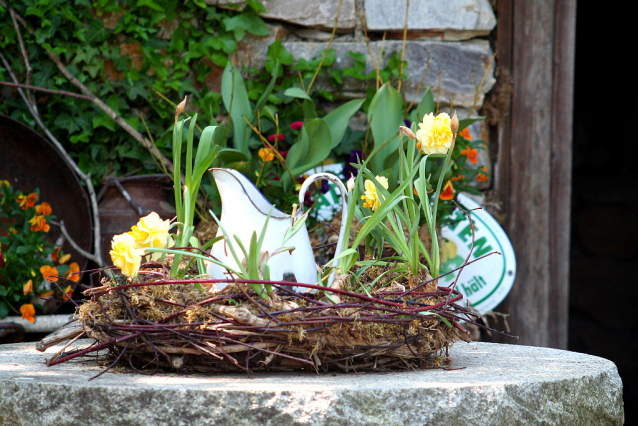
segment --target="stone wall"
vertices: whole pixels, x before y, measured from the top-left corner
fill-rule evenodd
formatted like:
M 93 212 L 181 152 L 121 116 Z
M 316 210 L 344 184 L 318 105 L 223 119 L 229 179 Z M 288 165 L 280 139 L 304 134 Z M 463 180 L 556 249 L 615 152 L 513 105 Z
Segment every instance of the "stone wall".
M 486 93 L 495 85 L 492 63 L 493 53 L 487 40 L 483 39 L 496 25 L 496 18 L 488 0 L 410 0 L 407 18 L 407 39 L 405 55 L 408 65 L 404 96 L 407 101 L 418 99 L 427 85 L 437 94 L 440 83 L 439 103 L 443 106 L 452 104 L 459 108 L 481 107 Z M 290 0 L 261 0 L 267 11 L 261 14 L 270 25 L 270 35 L 262 37 L 246 36 L 234 58 L 235 62 L 248 66 L 260 67 L 264 62 L 268 45 L 279 38 L 295 58 L 310 58 L 318 56 L 320 50 L 326 47 L 336 22 L 335 36 L 332 45 L 337 55 L 336 67 L 349 67 L 352 63 L 348 51 L 364 53 L 367 60 L 367 72 L 373 69 L 372 51 L 375 61 L 383 50 L 383 61 L 387 60 L 392 53 L 402 51 L 407 0 Z M 345 79 L 343 88 L 345 96 L 356 97 L 365 96 L 365 86 L 353 79 Z M 244 0 L 205 0 L 208 4 L 223 7 L 238 7 Z M 427 74 L 423 77 L 429 60 L 430 65 Z

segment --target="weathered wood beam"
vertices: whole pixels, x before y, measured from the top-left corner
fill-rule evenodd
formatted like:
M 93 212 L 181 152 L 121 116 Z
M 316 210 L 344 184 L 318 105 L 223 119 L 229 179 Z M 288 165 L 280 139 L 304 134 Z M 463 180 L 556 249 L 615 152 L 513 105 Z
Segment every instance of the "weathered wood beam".
M 510 115 L 498 125 L 498 140 L 497 167 L 495 171 L 495 192 L 503 207 L 504 226 L 512 241 L 517 257 L 517 278 L 510 294 L 504 303 L 495 310 L 508 313 L 511 332 L 521 337 L 513 342 L 529 345 L 567 348 L 567 323 L 569 284 L 569 247 L 571 192 L 571 151 L 576 0 L 532 0 L 524 1 L 500 0 L 498 4 L 497 49 L 498 65 L 510 70 L 513 81 Z

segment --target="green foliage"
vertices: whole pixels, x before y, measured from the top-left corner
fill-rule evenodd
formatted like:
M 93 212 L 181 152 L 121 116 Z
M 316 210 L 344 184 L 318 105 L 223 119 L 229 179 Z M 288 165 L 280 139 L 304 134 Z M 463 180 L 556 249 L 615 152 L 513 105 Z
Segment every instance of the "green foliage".
M 27 22 L 33 33 L 20 29 L 33 71 L 29 82 L 12 20 L 7 10 L 0 8 L 0 48 L 21 82 L 48 89 L 78 92 L 77 88 L 70 84 L 44 52 L 43 47 L 53 50 L 61 59 L 70 72 L 142 134 L 150 134 L 161 151 L 170 158 L 172 140 L 170 130 L 166 132 L 165 123 L 172 119 L 174 108 L 166 99 L 182 99 L 185 94 L 193 95 L 190 103 L 200 111 L 200 120 L 214 125 L 214 118 L 221 112 L 222 96 L 209 90 L 205 82 L 217 68 L 226 66 L 229 55 L 237 51 L 237 44 L 248 33 L 258 35 L 267 34 L 268 28 L 256 12 L 264 9 L 257 0 L 251 0 L 242 12 L 219 9 L 205 4 L 202 0 L 99 0 L 92 2 L 85 0 L 68 1 L 18 0 L 9 3 Z M 146 149 L 89 101 L 34 91 L 43 120 L 84 172 L 91 174 L 96 185 L 103 177 L 158 172 L 157 164 Z M 0 102 L 0 111 L 34 127 L 33 121 L 21 99 L 13 92 L 13 96 Z M 7 71 L 0 65 L 0 79 L 11 81 Z

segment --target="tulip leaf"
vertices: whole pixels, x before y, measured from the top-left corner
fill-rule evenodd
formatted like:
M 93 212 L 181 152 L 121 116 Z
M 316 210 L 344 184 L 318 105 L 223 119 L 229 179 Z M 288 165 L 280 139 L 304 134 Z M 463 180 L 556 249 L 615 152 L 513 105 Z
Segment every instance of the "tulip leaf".
M 250 119 L 253 115 L 252 110 L 243 79 L 238 69 L 228 62 L 222 76 L 222 98 L 224 105 L 229 112 L 234 132 L 233 137 L 233 147 L 250 157 L 248 144 L 248 140 L 250 129 L 247 125 L 245 119 Z
M 434 100 L 433 95 L 429 86 L 428 86 L 425 91 L 416 109 L 417 113 L 417 122 L 421 122 L 424 115 L 435 112 L 435 104 Z
M 375 147 L 389 141 L 375 156 L 371 161 L 371 168 L 374 172 L 379 173 L 384 169 L 384 162 L 386 157 L 398 149 L 399 141 L 398 135 L 399 127 L 404 124 L 403 119 L 403 101 L 402 96 L 398 90 L 386 83 L 377 91 L 370 104 L 368 112 Z
M 347 128 L 350 119 L 361 107 L 365 100 L 366 99 L 355 99 L 345 103 L 329 113 L 323 118 L 330 128 L 333 139 L 331 148 L 335 148 L 342 140 Z
M 284 95 L 291 97 L 303 99 L 306 99 L 312 101 L 311 97 L 304 91 L 301 88 L 297 87 L 291 87 L 287 89 L 286 89 L 284 93 Z

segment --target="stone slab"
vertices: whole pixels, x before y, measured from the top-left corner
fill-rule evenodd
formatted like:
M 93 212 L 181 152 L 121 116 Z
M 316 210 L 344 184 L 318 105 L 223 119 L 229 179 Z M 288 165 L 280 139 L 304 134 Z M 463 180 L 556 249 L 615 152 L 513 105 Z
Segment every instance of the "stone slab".
M 409 4 L 408 23 L 408 29 L 438 32 L 441 39 L 464 39 L 487 35 L 496 26 L 496 19 L 489 0 L 411 0 Z M 365 0 L 364 4 L 367 28 L 372 31 L 402 31 L 404 27 L 407 1 Z
M 0 345 L 0 425 L 230 425 L 234 426 L 253 425 L 349 425 L 419 426 L 428 425 L 622 425 L 624 420 L 621 381 L 614 363 L 598 357 L 554 349 L 500 344 L 458 342 L 451 350 L 452 370 L 424 370 L 401 372 L 354 374 L 328 374 L 300 373 L 258 374 L 253 379 L 241 374 L 201 375 L 107 373 L 94 380 L 88 381 L 103 369 L 92 361 L 73 361 L 50 367 L 44 365 L 46 355 L 35 351 L 33 344 Z
M 419 100 L 426 86 L 431 86 L 436 98 L 440 79 L 442 73 L 440 97 L 440 105 L 448 105 L 452 102 L 457 107 L 471 107 L 475 101 L 476 85 L 480 83 L 487 71 L 484 82 L 478 93 L 477 108 L 482 105 L 485 94 L 492 88 L 496 81 L 493 74 L 494 66 L 488 67 L 492 60 L 493 53 L 487 40 L 476 40 L 461 42 L 449 42 L 414 40 L 408 40 L 406 44 L 405 59 L 408 64 L 404 95 L 406 100 L 410 102 L 415 98 Z M 355 62 L 348 52 L 362 53 L 366 56 L 366 74 L 374 70 L 373 61 L 365 43 L 349 42 L 332 43 L 336 56 L 336 68 L 351 67 Z M 308 60 L 320 56 L 320 51 L 326 48 L 327 43 L 309 42 L 285 42 L 284 45 L 296 59 L 301 58 Z M 378 64 L 379 52 L 384 52 L 383 66 L 392 53 L 400 52 L 404 44 L 401 40 L 372 41 L 369 46 Z M 364 97 L 366 87 L 373 83 L 345 77 L 343 91 L 358 93 Z M 430 67 L 423 81 L 423 76 L 429 62 Z
M 333 29 L 339 8 L 339 0 L 323 0 L 319 1 L 311 0 L 300 1 L 280 0 L 260 0 L 267 12 L 259 14 L 265 18 L 274 19 L 299 25 L 329 29 Z M 355 6 L 354 0 L 342 0 L 342 3 L 337 28 L 341 30 L 349 29 L 353 29 L 356 23 Z M 205 0 L 206 4 L 224 7 L 232 6 L 241 7 L 246 4 L 245 0 Z

